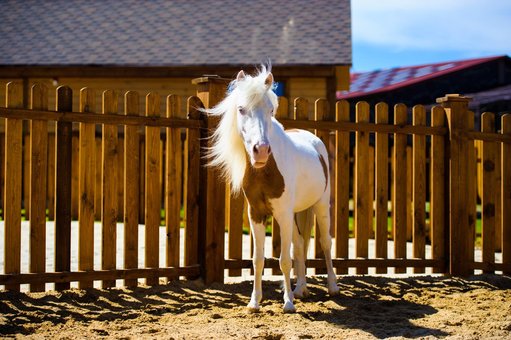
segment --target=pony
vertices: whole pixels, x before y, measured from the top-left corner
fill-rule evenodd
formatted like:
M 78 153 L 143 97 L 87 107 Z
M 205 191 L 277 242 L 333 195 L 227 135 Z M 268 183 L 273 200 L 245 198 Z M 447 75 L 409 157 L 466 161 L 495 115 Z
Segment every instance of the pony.
M 229 85 L 226 97 L 214 107 L 205 110 L 208 114 L 221 117 L 219 123 L 212 135 L 212 142 L 208 152 L 209 165 L 218 167 L 222 175 L 231 186 L 233 195 L 243 192 L 249 205 L 248 212 L 255 250 L 253 258 L 254 276 L 253 290 L 248 307 L 249 312 L 259 312 L 262 295 L 262 277 L 264 262 L 265 225 L 268 216 L 273 215 L 280 226 L 281 248 L 279 263 L 284 279 L 283 312 L 295 312 L 294 299 L 308 296 L 305 261 L 313 222 L 313 213 L 316 215 L 320 231 L 320 243 L 326 260 L 328 293 L 335 296 L 339 291 L 336 281 L 331 258 L 330 213 L 330 177 L 328 167 L 328 154 L 325 146 L 320 139 L 308 131 L 295 129 L 285 130 L 274 116 L 278 106 L 278 96 L 273 92 L 274 80 L 270 66 L 262 65 L 255 76 L 247 75 L 242 69 Z M 293 262 L 291 256 L 291 244 L 296 278 L 295 290 L 291 290 L 290 273 Z

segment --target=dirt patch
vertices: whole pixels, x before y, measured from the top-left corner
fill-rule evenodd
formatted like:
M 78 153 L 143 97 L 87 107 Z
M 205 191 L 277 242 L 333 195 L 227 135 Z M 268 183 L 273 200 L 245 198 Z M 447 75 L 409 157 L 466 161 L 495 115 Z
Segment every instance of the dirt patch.
M 322 276 L 309 279 L 311 296 L 305 300 L 296 302 L 297 314 L 282 314 L 280 282 L 268 281 L 263 282 L 264 298 L 261 313 L 247 314 L 245 307 L 248 302 L 252 286 L 251 282 L 234 283 L 207 287 L 197 281 L 176 282 L 152 288 L 98 290 L 98 289 L 42 293 L 0 292 L 0 337 L 69 338 L 154 338 L 177 339 L 199 338 L 204 339 L 291 339 L 342 338 L 385 338 L 392 337 L 415 338 L 459 337 L 464 338 L 511 338 L 511 278 L 495 276 L 479 276 L 466 280 L 442 277 L 392 278 L 384 277 L 342 277 L 338 279 L 341 295 L 329 299 L 325 286 L 326 281 Z

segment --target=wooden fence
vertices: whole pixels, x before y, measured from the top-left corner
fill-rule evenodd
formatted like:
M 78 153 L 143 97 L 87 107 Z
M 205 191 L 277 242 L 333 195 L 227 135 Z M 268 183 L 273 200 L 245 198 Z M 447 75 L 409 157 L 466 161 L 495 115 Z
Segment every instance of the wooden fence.
M 30 108 L 23 108 L 22 87 L 14 82 L 7 85 L 6 108 L 0 108 L 0 117 L 5 118 L 5 132 L 0 141 L 3 180 L 4 274 L 0 274 L 0 285 L 13 290 L 28 282 L 32 291 L 45 290 L 44 283 L 55 282 L 55 289 L 67 289 L 70 282 L 79 282 L 79 287 L 91 287 L 94 281 L 102 281 L 102 287 L 112 287 L 119 278 L 128 286 L 135 286 L 138 278 L 145 278 L 148 285 L 158 284 L 160 278 L 203 277 L 206 282 L 222 281 L 227 273 L 236 277 L 253 262 L 242 254 L 251 243 L 244 242 L 243 231 L 245 203 L 243 197 L 230 197 L 228 188 L 221 182 L 215 169 L 204 166 L 203 150 L 217 121 L 201 114 L 198 108 L 214 106 L 225 94 L 225 81 L 214 78 L 200 78 L 193 81 L 197 86 L 197 97 L 191 97 L 186 104 L 188 117 L 177 117 L 181 103 L 176 96 L 168 96 L 165 117 L 160 116 L 159 96 L 147 94 L 145 116 L 139 113 L 139 95 L 133 91 L 125 94 L 124 115 L 118 115 L 117 92 L 105 91 L 102 97 L 102 109 L 98 110 L 93 89 L 81 89 L 79 112 L 71 112 L 71 90 L 67 87 L 57 88 L 57 111 L 47 111 L 48 94 L 45 87 L 36 85 L 31 89 Z M 329 147 L 332 178 L 332 234 L 334 238 L 334 265 L 339 275 L 354 267 L 360 275 L 375 267 L 377 273 L 404 272 L 410 267 L 418 274 L 431 267 L 434 272 L 469 276 L 474 270 L 511 274 L 511 115 L 502 116 L 502 131 L 496 132 L 493 113 L 483 113 L 482 131 L 474 132 L 474 115 L 468 109 L 468 98 L 449 94 L 429 110 L 422 106 L 408 108 L 400 104 L 391 109 L 383 102 L 372 108 L 360 101 L 352 113 L 348 102 L 340 101 L 331 110 L 326 100 L 316 100 L 314 112 L 308 112 L 308 103 L 302 98 L 295 99 L 293 112 L 288 112 L 287 98 L 281 98 L 277 117 L 286 127 L 315 130 Z M 30 224 L 28 271 L 21 271 L 21 207 Z M 277 271 L 280 248 L 278 224 L 272 223 L 272 256 L 266 260 L 266 266 Z M 98 219 L 98 209 L 101 217 L 101 264 L 94 260 L 94 221 Z M 47 228 L 55 228 L 53 267 L 48 270 Z M 307 261 L 319 274 L 325 269 L 321 252 L 315 241 L 314 256 Z M 71 269 L 71 240 L 78 243 L 78 269 Z M 78 229 L 72 234 L 73 209 L 77 209 Z M 480 245 L 476 245 L 478 216 L 481 222 Z M 116 243 L 119 229 L 125 235 L 121 246 Z M 159 255 L 161 243 L 165 248 L 164 262 Z M 140 265 L 139 248 L 143 248 L 144 264 Z M 475 144 L 480 151 L 479 172 Z M 478 199 L 478 172 L 481 182 Z M 350 253 L 350 243 L 354 244 L 355 251 Z M 160 236 L 162 220 L 165 232 Z M 121 261 L 117 249 L 122 248 Z M 408 124 L 409 113 L 414 121 Z
M 4 199 L 2 207 L 4 230 L 4 244 L 3 255 L 5 275 L 0 275 L 0 284 L 4 284 L 6 289 L 19 289 L 19 283 L 29 283 L 32 291 L 44 290 L 45 282 L 55 282 L 55 289 L 67 289 L 71 281 L 78 281 L 81 288 L 91 287 L 93 280 L 102 280 L 102 287 L 112 287 L 115 279 L 124 279 L 127 286 L 137 285 L 137 278 L 145 278 L 148 284 L 157 284 L 159 277 L 175 278 L 183 275 L 194 277 L 199 276 L 197 231 L 198 225 L 198 185 L 200 165 L 199 128 L 205 124 L 198 110 L 202 104 L 198 98 L 192 96 L 188 102 L 189 119 L 173 117 L 180 109 L 179 97 L 167 96 L 166 117 L 159 116 L 160 98 L 154 94 L 147 94 L 145 116 L 139 113 L 139 95 L 134 92 L 126 92 L 124 115 L 118 115 L 117 92 L 105 91 L 102 96 L 102 113 L 97 113 L 94 91 L 86 88 L 80 91 L 80 113 L 71 112 L 71 90 L 66 86 L 57 88 L 57 111 L 47 111 L 48 94 L 46 87 L 34 85 L 31 92 L 30 109 L 24 109 L 21 84 L 11 83 L 7 85 L 7 104 L 1 115 L 5 118 L 4 153 L 2 158 Z M 23 151 L 29 154 L 29 195 L 24 197 L 30 221 L 29 273 L 20 273 L 22 178 Z M 101 212 L 101 265 L 99 270 L 94 270 L 94 209 L 99 195 Z M 54 255 L 54 270 L 46 272 L 47 259 L 47 209 L 53 205 L 55 213 L 52 219 L 55 228 Z M 118 269 L 116 239 L 118 216 L 122 216 L 124 239 L 123 269 Z M 165 266 L 159 264 L 159 234 L 162 208 L 165 213 L 166 237 Z M 185 201 L 184 264 L 179 265 L 181 201 Z M 78 232 L 72 235 L 71 191 L 78 193 Z M 71 271 L 71 238 L 78 239 L 78 270 Z M 187 138 L 185 164 L 181 160 L 181 129 L 186 129 Z M 144 244 L 139 244 L 139 214 L 144 215 Z M 79 123 L 78 148 L 73 148 L 73 123 Z M 101 152 L 97 152 L 96 127 L 101 126 Z M 139 268 L 138 254 L 140 246 L 144 247 L 144 268 Z M 23 120 L 29 121 L 28 139 L 23 138 Z M 120 183 L 124 187 L 122 205 L 118 200 Z M 118 170 L 121 150 L 123 162 L 122 172 Z M 101 177 L 101 187 L 96 185 L 96 172 Z M 184 168 L 185 184 L 182 184 L 181 171 L 174 170 Z M 146 192 L 141 202 L 141 181 Z M 54 188 L 53 195 L 48 195 L 48 188 Z M 71 174 L 77 174 L 75 186 Z M 47 185 L 52 177 L 55 185 Z M 123 139 L 118 138 L 121 126 Z M 162 148 L 162 135 L 166 144 Z M 162 205 L 161 195 L 166 198 Z M 163 169 L 164 182 L 161 175 Z

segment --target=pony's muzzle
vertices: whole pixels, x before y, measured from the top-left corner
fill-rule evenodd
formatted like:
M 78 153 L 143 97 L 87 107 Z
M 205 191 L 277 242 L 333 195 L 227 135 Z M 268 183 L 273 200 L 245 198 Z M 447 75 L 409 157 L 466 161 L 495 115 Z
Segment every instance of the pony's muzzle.
M 271 153 L 271 147 L 269 143 L 258 143 L 253 146 L 253 150 L 252 151 L 254 163 L 254 167 L 261 167 L 265 165 Z

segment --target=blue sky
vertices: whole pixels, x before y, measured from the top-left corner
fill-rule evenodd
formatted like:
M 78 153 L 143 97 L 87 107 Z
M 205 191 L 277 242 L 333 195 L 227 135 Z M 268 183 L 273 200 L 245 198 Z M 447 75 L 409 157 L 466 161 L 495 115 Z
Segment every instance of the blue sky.
M 407 66 L 499 55 L 511 55 L 511 0 L 352 0 L 353 71 L 357 72 L 403 66 Z

